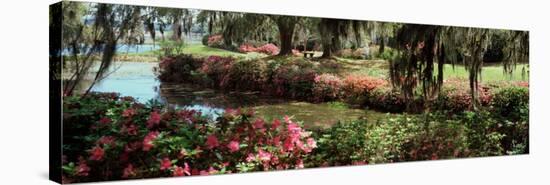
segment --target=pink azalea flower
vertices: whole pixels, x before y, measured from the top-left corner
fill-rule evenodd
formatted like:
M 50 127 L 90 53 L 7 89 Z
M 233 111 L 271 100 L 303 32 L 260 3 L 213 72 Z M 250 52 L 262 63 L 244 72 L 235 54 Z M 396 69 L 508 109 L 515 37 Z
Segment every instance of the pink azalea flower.
M 263 129 L 264 127 L 264 120 L 262 119 L 256 119 L 256 121 L 254 123 L 254 128 L 257 129 Z
M 130 177 L 135 176 L 136 173 L 134 169 L 132 164 L 128 164 L 128 165 L 123 171 L 123 173 L 122 178 L 126 178 Z
M 258 158 L 263 161 L 267 161 L 271 160 L 272 154 L 269 152 L 263 151 L 265 150 L 260 149 L 258 152 Z
M 154 147 L 153 141 L 158 137 L 159 133 L 156 131 L 152 132 L 151 132 L 147 135 L 145 137 L 143 141 L 143 151 L 148 151 L 153 147 Z
M 296 168 L 299 169 L 304 168 L 303 160 L 302 159 L 298 159 L 296 163 Z
M 154 126 L 154 125 L 158 125 L 160 123 L 161 117 L 161 116 L 157 111 L 153 111 L 150 115 L 148 120 L 147 123 L 147 127 L 150 128 Z
M 283 149 L 286 151 L 293 151 L 294 144 L 293 143 L 291 138 L 287 138 L 287 140 L 286 138 L 283 144 Z
M 95 146 L 90 152 L 91 154 L 90 159 L 93 160 L 99 161 L 102 160 L 102 159 L 104 155 L 104 150 L 100 147 L 99 146 Z
M 249 162 L 251 162 L 255 160 L 256 158 L 256 156 L 254 154 L 250 153 L 247 155 L 246 161 Z
M 205 171 L 207 170 L 202 170 L 198 173 L 202 176 L 206 175 L 210 175 L 209 172 Z
M 239 150 L 240 146 L 239 147 L 239 142 L 237 141 L 232 141 L 226 146 L 229 148 L 230 152 L 235 152 Z
M 184 163 L 184 168 L 177 166 L 175 168 L 173 172 L 173 176 L 180 176 L 189 175 L 187 176 L 191 175 L 189 167 L 187 163 Z
M 308 146 L 311 148 L 317 148 L 316 141 L 312 138 L 308 138 L 306 141 Z
M 96 144 L 109 145 L 113 145 L 115 141 L 115 137 L 111 136 L 102 136 L 96 143 Z
M 110 124 L 112 121 L 110 118 L 104 117 L 100 119 L 99 122 L 100 124 L 105 125 Z
M 124 110 L 122 114 L 122 116 L 127 118 L 131 117 L 136 114 L 136 111 L 134 109 L 130 108 L 125 110 Z
M 281 122 L 277 119 L 275 119 L 274 121 L 273 119 L 272 128 L 274 130 L 275 130 L 280 126 Z
M 80 160 L 76 170 L 76 175 L 79 176 L 87 176 L 89 175 L 90 167 L 88 167 L 85 160 L 81 159 Z
M 172 167 L 172 163 L 169 158 L 166 157 L 162 159 L 160 163 L 160 170 L 167 170 L 171 168 Z
M 212 149 L 220 145 L 219 144 L 217 137 L 213 134 L 211 136 L 210 134 L 207 138 L 206 144 L 207 144 L 208 149 Z

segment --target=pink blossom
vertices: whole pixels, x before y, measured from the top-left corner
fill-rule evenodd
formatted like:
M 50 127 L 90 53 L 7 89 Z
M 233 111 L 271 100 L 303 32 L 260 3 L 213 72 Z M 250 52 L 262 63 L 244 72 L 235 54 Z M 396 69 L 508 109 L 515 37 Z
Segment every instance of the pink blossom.
M 88 167 L 85 160 L 80 158 L 79 163 L 76 170 L 76 175 L 79 176 L 87 176 L 89 175 L 90 167 Z
M 136 111 L 134 109 L 130 108 L 125 110 L 124 110 L 122 114 L 123 117 L 127 117 L 127 118 L 131 117 L 136 114 Z
M 115 141 L 115 137 L 111 136 L 103 136 L 99 139 L 98 140 L 97 142 L 96 140 L 96 144 L 109 145 L 113 145 Z
M 219 146 L 219 143 L 217 138 L 213 133 L 211 136 L 210 134 L 207 138 L 207 139 L 206 143 L 208 148 L 211 149 L 215 148 L 215 147 Z
M 296 162 L 296 168 L 299 169 L 304 168 L 303 160 L 302 159 L 298 159 Z
M 276 119 L 274 121 L 273 119 L 272 128 L 274 130 L 275 130 L 279 127 L 281 123 L 280 120 Z
M 173 172 L 173 176 L 180 176 L 189 175 L 187 176 L 191 175 L 190 170 L 190 169 L 187 163 L 184 163 L 184 168 L 177 166 L 175 168 Z
M 158 137 L 159 133 L 160 132 L 154 131 L 149 133 L 145 136 L 143 142 L 143 151 L 148 151 L 153 147 L 154 147 L 153 141 Z
M 262 119 L 256 119 L 256 121 L 254 123 L 254 128 L 257 129 L 263 129 L 264 127 L 264 120 Z
M 169 158 L 166 157 L 162 159 L 160 163 L 160 170 L 167 170 L 171 168 L 172 167 L 172 163 Z
M 104 150 L 100 147 L 99 146 L 95 146 L 90 152 L 91 154 L 90 159 L 93 160 L 99 161 L 103 159 L 104 154 Z
M 153 111 L 150 115 L 148 120 L 147 123 L 147 127 L 150 128 L 154 126 L 154 125 L 158 125 L 160 123 L 161 117 L 161 116 L 157 111 Z
M 316 141 L 312 138 L 308 138 L 306 141 L 308 146 L 312 148 L 317 148 Z
M 99 122 L 100 124 L 105 125 L 109 124 L 113 121 L 111 119 L 107 117 L 104 117 L 100 119 Z
M 135 176 L 136 173 L 134 169 L 132 164 L 128 164 L 128 165 L 123 171 L 123 173 L 122 178 L 126 178 L 130 177 Z
M 261 149 L 258 152 L 258 158 L 263 161 L 269 161 L 271 159 L 272 155 L 270 152 L 267 152 Z
M 232 141 L 226 146 L 229 148 L 230 152 L 235 152 L 239 150 L 240 146 L 239 147 L 239 142 L 237 141 Z
M 249 162 L 251 162 L 255 160 L 256 158 L 256 156 L 254 154 L 250 153 L 247 155 L 246 161 Z

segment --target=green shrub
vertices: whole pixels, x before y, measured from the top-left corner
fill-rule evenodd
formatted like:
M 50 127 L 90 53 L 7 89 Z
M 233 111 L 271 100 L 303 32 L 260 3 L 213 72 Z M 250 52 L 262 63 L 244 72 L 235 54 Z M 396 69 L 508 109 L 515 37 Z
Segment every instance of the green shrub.
M 365 162 L 368 157 L 363 149 L 366 148 L 368 126 L 366 120 L 359 120 L 346 123 L 338 123 L 327 130 L 325 130 L 317 134 L 319 138 L 317 144 L 318 148 L 314 151 L 313 156 L 310 157 L 309 162 L 314 166 L 330 166 L 347 165 L 359 162 Z
M 491 105 L 494 111 L 501 116 L 506 118 L 512 121 L 523 120 L 528 120 L 529 112 L 529 93 L 528 88 L 522 87 L 515 87 L 511 87 L 503 88 L 494 94 L 493 100 Z

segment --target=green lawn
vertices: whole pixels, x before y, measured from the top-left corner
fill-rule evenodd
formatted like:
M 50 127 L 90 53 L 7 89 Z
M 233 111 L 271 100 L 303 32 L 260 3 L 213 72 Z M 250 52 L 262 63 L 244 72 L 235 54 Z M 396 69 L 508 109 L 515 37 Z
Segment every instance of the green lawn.
M 191 44 L 184 47 L 182 52 L 186 54 L 191 54 L 197 56 L 209 56 L 213 55 L 222 56 L 245 57 L 248 55 L 246 54 L 240 53 L 222 49 L 205 46 L 201 44 Z
M 484 82 L 508 81 L 529 81 L 529 76 L 528 74 L 529 70 L 529 66 L 526 64 L 518 64 L 514 69 L 511 74 L 504 72 L 504 67 L 501 65 L 497 65 L 487 66 L 483 67 L 482 72 L 481 80 Z M 447 64 L 444 67 L 444 75 L 446 79 L 453 78 L 465 79 L 466 81 L 468 78 L 468 72 L 464 66 L 454 66 Z
M 342 68 L 338 73 L 342 75 L 350 74 L 359 75 L 365 75 L 383 78 L 387 78 L 388 72 L 388 62 L 383 60 L 362 60 L 340 59 L 340 57 L 338 63 L 342 64 Z M 484 82 L 509 81 L 529 81 L 529 68 L 528 64 L 518 64 L 514 69 L 512 73 L 504 73 L 504 69 L 502 65 L 492 65 L 483 67 L 481 79 Z M 463 65 L 457 65 L 453 66 L 449 64 L 445 64 L 444 69 L 444 79 L 462 79 L 467 80 L 469 74 Z M 437 68 L 437 65 L 433 67 Z

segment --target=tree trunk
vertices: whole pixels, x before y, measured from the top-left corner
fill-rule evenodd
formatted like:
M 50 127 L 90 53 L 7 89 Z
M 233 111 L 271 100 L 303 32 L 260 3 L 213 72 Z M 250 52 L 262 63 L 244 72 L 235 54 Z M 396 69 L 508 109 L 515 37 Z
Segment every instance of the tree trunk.
M 293 23 L 278 22 L 279 33 L 280 39 L 280 51 L 278 55 L 281 56 L 288 55 L 292 54 L 292 41 L 294 30 L 295 24 Z
M 384 52 L 385 48 L 385 40 L 384 42 L 385 38 L 383 37 L 381 37 L 381 39 L 379 49 L 379 54 L 382 54 Z

